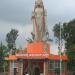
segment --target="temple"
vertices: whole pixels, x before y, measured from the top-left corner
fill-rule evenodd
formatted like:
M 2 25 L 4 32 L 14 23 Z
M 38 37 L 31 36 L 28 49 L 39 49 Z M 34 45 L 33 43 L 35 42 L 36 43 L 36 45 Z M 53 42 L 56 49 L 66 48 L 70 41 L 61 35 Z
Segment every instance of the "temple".
M 9 75 L 60 75 L 60 55 L 55 55 L 51 54 L 49 40 L 49 35 L 47 27 L 46 22 L 47 13 L 42 0 L 36 0 L 35 2 L 35 6 L 33 11 L 32 14 L 32 15 L 33 31 L 31 32 L 33 40 L 31 41 L 29 40 L 27 44 L 27 47 L 23 50 L 21 50 L 17 52 L 13 55 L 12 51 L 9 56 L 5 59 L 9 61 Z M 62 62 L 61 71 L 62 75 L 68 75 L 66 74 L 67 70 L 66 65 L 67 60 L 68 60 L 66 55 L 62 55 L 61 58 Z

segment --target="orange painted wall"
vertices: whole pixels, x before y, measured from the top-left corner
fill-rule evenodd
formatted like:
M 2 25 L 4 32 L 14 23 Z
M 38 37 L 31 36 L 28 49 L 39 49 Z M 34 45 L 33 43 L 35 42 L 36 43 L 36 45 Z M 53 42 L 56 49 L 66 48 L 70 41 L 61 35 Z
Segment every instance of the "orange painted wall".
M 33 53 L 37 54 L 40 53 L 38 54 L 45 53 L 50 53 L 50 45 L 46 44 L 48 43 L 42 42 L 33 42 L 35 43 L 28 44 L 27 48 L 27 52 L 30 53 L 34 54 Z M 47 47 L 47 51 L 46 49 Z

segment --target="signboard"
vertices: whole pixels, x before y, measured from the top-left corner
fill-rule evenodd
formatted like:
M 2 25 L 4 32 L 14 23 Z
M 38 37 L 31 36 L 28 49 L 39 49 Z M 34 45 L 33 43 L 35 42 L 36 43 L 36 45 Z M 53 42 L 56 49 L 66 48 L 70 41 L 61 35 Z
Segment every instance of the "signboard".
M 34 56 L 39 57 L 40 56 L 41 58 L 41 56 L 45 57 L 43 56 L 48 57 L 50 55 L 48 54 L 16 54 L 16 56 L 20 56 L 31 57 L 31 56 L 34 57 L 32 56 L 36 57 Z

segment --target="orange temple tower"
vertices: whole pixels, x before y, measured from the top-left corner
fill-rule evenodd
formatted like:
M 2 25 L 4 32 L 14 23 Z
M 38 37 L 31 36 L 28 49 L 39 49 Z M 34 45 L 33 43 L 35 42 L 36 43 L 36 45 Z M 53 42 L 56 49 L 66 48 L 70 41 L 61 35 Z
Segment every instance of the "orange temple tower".
M 10 56 L 9 54 L 9 58 L 8 56 L 7 59 L 9 62 L 9 75 L 59 75 L 60 73 L 59 74 L 60 64 L 59 66 L 60 60 L 60 56 L 58 55 L 54 55 L 50 54 L 50 44 L 48 43 L 49 37 L 48 29 L 47 28 L 46 21 L 47 13 L 44 7 L 43 2 L 42 0 L 36 0 L 35 2 L 35 6 L 33 12 L 32 11 L 32 16 L 33 30 L 31 34 L 32 34 L 32 38 L 33 38 L 32 42 L 28 42 L 27 46 L 28 47 L 24 49 L 26 50 L 20 50 L 20 51 L 15 53 L 15 55 L 12 55 L 12 52 Z M 62 75 L 66 75 L 66 66 L 67 56 L 63 55 L 61 56 L 62 62 Z

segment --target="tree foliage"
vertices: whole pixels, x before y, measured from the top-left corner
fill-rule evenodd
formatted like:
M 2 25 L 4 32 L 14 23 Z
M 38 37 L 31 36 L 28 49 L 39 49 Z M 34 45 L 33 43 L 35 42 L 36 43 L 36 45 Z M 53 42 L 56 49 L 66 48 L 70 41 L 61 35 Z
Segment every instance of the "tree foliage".
M 7 57 L 7 47 L 6 46 L 2 44 L 2 41 L 0 44 L 0 72 L 3 72 L 4 71 L 4 67 L 7 67 L 7 63 L 4 59 L 6 55 Z
M 1 41 L 0 48 L 0 60 L 3 60 L 4 54 L 3 45 Z
M 65 46 L 66 46 L 67 49 L 72 48 L 69 46 L 75 45 L 75 20 L 72 21 L 68 22 L 70 23 L 64 23 L 63 26 L 63 38 L 66 42 Z
M 6 39 L 7 45 L 9 49 L 11 49 L 15 48 L 15 42 L 18 36 L 18 30 L 14 29 L 10 29 L 12 30 L 8 33 L 7 32 Z
M 73 20 L 67 23 L 63 23 L 62 34 L 62 39 L 66 40 L 65 41 L 65 43 L 66 53 L 69 59 L 68 64 L 68 69 L 71 71 L 75 71 L 75 20 Z M 59 39 L 58 35 L 59 33 L 59 26 L 56 24 L 54 27 L 54 33 L 55 37 Z
M 54 35 L 58 40 L 60 37 L 60 24 L 55 24 L 54 29 L 53 27 Z
M 62 26 L 60 23 L 57 24 L 56 23 L 53 29 L 54 34 L 54 38 L 55 36 L 58 43 L 59 45 L 60 39 L 60 35 L 61 35 L 61 42 L 63 38 L 63 35 L 61 34 L 60 33 L 60 29 L 61 29 L 61 33 L 63 33 Z M 61 27 L 59 26 L 61 25 Z

